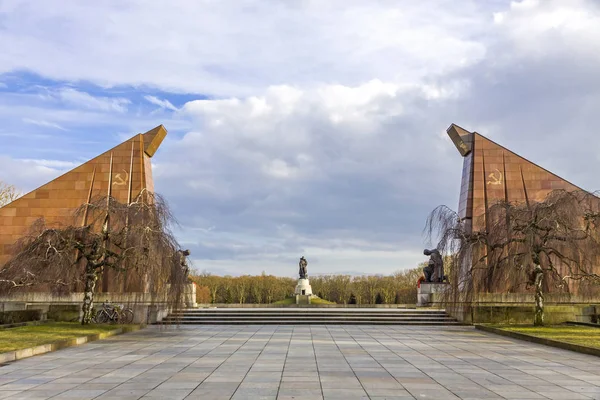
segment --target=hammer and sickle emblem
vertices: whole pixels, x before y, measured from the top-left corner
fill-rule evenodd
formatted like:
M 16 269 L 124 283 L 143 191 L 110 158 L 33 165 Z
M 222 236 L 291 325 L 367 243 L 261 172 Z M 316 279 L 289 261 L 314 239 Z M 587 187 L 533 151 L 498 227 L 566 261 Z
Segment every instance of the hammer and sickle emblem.
M 496 168 L 494 172 L 489 174 L 488 177 L 491 179 L 487 181 L 487 184 L 492 185 L 498 185 L 502 184 L 502 180 L 503 176 L 501 172 L 497 169 Z
M 125 172 L 125 177 L 124 179 L 121 175 L 121 173 L 116 174 L 115 177 L 113 184 L 114 185 L 116 185 L 121 186 L 126 184 L 129 178 L 129 175 L 127 171 L 123 170 L 124 174 Z

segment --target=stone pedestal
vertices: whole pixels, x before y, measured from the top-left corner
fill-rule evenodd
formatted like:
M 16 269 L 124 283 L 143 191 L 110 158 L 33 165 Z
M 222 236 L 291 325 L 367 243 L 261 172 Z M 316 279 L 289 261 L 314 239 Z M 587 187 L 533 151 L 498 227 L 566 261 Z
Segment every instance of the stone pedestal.
M 312 289 L 311 287 L 308 279 L 299 279 L 297 285 L 295 289 L 295 294 L 298 295 L 308 295 L 308 296 L 312 295 Z
M 192 283 L 185 284 L 185 286 L 183 290 L 184 302 L 186 307 L 189 308 L 193 308 L 197 307 L 196 298 L 196 284 L 192 282 Z
M 417 307 L 432 306 L 439 302 L 441 294 L 448 290 L 450 285 L 447 283 L 425 283 L 423 281 L 417 289 Z
M 296 297 L 296 304 L 299 305 L 307 305 L 311 304 L 311 295 L 300 295 L 298 294 L 294 297 Z
M 295 289 L 296 304 L 310 304 L 310 299 L 312 295 L 312 289 L 308 279 L 302 279 L 302 278 L 298 280 L 298 283 Z

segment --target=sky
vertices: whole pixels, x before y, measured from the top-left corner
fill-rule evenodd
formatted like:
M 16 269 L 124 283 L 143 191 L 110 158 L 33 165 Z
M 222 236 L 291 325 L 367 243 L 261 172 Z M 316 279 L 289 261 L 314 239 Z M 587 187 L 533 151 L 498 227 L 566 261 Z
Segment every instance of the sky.
M 140 132 L 162 123 L 170 133 L 152 160 L 156 191 L 165 196 L 180 224 L 173 228 L 182 246 L 190 249 L 193 268 L 215 274 L 268 274 L 295 276 L 300 255 L 307 257 L 309 273 L 387 274 L 410 268 L 425 260 L 421 250 L 432 245 L 422 233 L 428 213 L 441 204 L 457 209 L 462 159 L 444 131 L 452 123 L 482 134 L 588 190 L 600 189 L 597 173 L 600 168 L 598 123 L 600 98 L 600 0 L 460 0 L 326 0 L 218 0 L 173 1 L 109 0 L 98 2 L 3 0 L 0 4 L 0 179 L 28 192 Z

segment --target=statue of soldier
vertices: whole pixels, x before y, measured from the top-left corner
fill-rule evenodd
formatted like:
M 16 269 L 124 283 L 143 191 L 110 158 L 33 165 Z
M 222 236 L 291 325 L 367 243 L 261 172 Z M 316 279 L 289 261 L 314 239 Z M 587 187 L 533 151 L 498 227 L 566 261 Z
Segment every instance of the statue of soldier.
M 437 249 L 427 250 L 429 249 L 424 249 L 424 255 L 431 256 L 427 266 L 423 270 L 425 277 L 425 281 L 430 283 L 433 282 L 443 282 L 444 278 L 443 259 L 440 253 Z
M 306 260 L 303 255 L 300 259 L 299 264 L 299 273 L 300 279 L 307 279 L 307 260 Z
M 191 254 L 190 250 L 186 249 L 187 250 L 180 250 L 178 251 L 180 258 L 180 266 L 184 273 L 185 278 L 187 279 L 189 275 L 189 267 L 187 261 L 187 257 Z

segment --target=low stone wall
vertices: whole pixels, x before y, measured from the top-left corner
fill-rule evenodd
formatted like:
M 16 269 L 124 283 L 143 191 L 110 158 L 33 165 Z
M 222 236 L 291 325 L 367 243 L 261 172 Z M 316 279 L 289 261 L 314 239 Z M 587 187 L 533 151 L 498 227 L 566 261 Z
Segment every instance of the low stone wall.
M 484 293 L 477 296 L 476 303 L 492 303 L 511 304 L 520 303 L 533 304 L 535 301 L 533 293 Z M 543 295 L 545 303 L 562 304 L 560 303 L 571 304 L 583 304 L 600 303 L 600 298 L 598 297 L 584 296 L 566 293 L 547 293 Z
M 40 310 L 42 319 L 52 319 L 58 321 L 71 321 L 80 317 L 84 293 L 74 293 L 62 295 L 44 292 L 40 293 L 16 293 L 0 296 L 0 312 L 28 310 Z M 170 311 L 166 297 L 150 293 L 96 293 L 94 300 L 95 306 L 99 307 L 104 301 L 115 304 L 121 304 L 134 310 L 134 323 L 150 324 L 161 321 Z M 195 307 L 195 288 L 195 284 L 188 284 L 184 292 L 185 307 Z
M 16 324 L 26 322 L 34 321 L 38 321 L 42 319 L 42 313 L 38 310 L 12 310 L 8 311 L 0 312 L 0 325 L 11 324 Z
M 534 294 L 508 294 L 483 294 L 478 296 L 477 300 L 469 304 L 458 304 L 446 307 L 448 312 L 460 321 L 470 323 L 486 323 L 527 324 L 532 323 L 534 316 Z M 592 298 L 584 296 L 565 294 L 545 294 L 544 311 L 545 322 L 549 324 L 559 324 L 567 321 L 588 322 L 598 322 L 600 311 L 600 298 Z
M 481 305 L 477 304 L 472 307 L 471 317 L 469 322 L 476 323 L 484 323 L 529 324 L 534 320 L 534 305 L 508 305 L 504 306 L 498 305 Z M 544 319 L 547 324 L 557 324 L 569 321 L 591 322 L 591 315 L 586 315 L 585 310 L 590 305 L 578 304 L 566 305 L 546 304 L 544 307 Z

